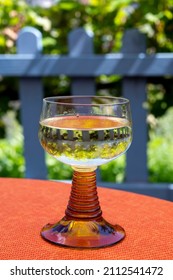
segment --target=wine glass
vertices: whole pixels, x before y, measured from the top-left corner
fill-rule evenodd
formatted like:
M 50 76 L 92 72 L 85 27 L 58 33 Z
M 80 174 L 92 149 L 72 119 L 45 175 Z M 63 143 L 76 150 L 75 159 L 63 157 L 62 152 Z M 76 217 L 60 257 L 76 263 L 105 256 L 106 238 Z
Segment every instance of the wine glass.
M 120 225 L 112 225 L 103 218 L 98 198 L 96 183 L 96 170 L 98 166 L 108 162 L 116 158 L 125 152 L 130 146 L 132 139 L 132 124 L 129 100 L 120 97 L 98 96 L 62 96 L 60 97 L 48 97 L 43 100 L 43 106 L 40 119 L 39 138 L 41 144 L 45 151 L 58 160 L 71 166 L 73 170 L 73 174 L 71 192 L 65 215 L 61 220 L 54 224 L 48 224 L 41 230 L 41 236 L 48 241 L 64 246 L 79 248 L 95 248 L 108 246 L 118 242 L 125 237 L 125 231 Z

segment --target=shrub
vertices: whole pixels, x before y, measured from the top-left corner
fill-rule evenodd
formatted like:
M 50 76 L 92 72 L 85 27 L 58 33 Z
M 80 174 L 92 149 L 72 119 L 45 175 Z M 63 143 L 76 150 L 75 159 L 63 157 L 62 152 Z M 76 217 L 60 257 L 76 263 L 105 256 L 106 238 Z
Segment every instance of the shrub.
M 156 136 L 156 137 L 149 142 L 148 148 L 149 168 L 149 178 L 151 182 L 173 182 L 173 143 L 172 143 L 163 137 Z
M 101 179 L 106 182 L 115 182 L 119 183 L 123 181 L 125 177 L 125 155 L 123 155 L 108 163 L 103 165 L 100 167 L 100 171 Z
M 49 155 L 46 155 L 46 161 L 48 169 L 48 177 L 49 179 L 60 180 L 68 180 L 72 178 L 72 168 L 68 165 L 62 163 L 57 160 Z
M 172 139 L 173 127 L 173 107 L 170 107 L 163 116 L 157 119 L 156 124 L 154 130 L 151 130 L 150 135 L 150 140 L 148 144 L 148 156 L 149 174 L 149 178 L 151 182 L 173 182 L 173 143 Z
M 24 167 L 23 146 L 23 140 L 22 129 L 20 125 L 16 119 L 16 112 L 11 110 L 10 110 L 1 118 L 1 122 L 3 123 L 5 130 L 5 134 L 6 138 L 2 138 L 0 141 L 0 176 L 3 177 L 23 177 L 24 175 Z

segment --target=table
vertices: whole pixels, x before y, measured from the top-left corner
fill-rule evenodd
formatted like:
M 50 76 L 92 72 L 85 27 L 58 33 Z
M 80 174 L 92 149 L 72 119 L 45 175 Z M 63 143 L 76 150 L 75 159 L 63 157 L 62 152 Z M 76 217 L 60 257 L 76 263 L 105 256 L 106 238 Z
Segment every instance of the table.
M 43 240 L 40 235 L 40 230 L 47 222 L 56 222 L 63 216 L 68 200 L 70 192 L 70 184 L 58 182 L 38 180 L 26 179 L 0 178 L 1 201 L 0 208 L 0 259 L 5 260 L 78 260 L 90 259 L 97 260 L 169 260 L 173 260 L 173 203 L 168 201 L 137 194 L 111 189 L 98 187 L 98 193 L 104 218 L 113 224 L 117 223 L 124 227 L 126 231 L 126 236 L 124 240 L 110 247 L 97 249 L 74 249 L 57 246 Z

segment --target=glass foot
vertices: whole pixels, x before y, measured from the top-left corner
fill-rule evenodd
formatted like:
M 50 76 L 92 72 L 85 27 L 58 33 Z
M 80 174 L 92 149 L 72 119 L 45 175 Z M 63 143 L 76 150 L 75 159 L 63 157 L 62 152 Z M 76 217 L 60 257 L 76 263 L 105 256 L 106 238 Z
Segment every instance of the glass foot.
M 94 220 L 72 220 L 64 217 L 61 221 L 53 225 L 49 224 L 44 227 L 41 232 L 41 236 L 48 241 L 49 241 L 58 245 L 77 248 L 96 248 L 109 246 L 114 244 L 122 240 L 125 236 L 125 231 L 121 226 L 117 225 L 112 225 L 105 221 L 102 217 L 98 219 Z

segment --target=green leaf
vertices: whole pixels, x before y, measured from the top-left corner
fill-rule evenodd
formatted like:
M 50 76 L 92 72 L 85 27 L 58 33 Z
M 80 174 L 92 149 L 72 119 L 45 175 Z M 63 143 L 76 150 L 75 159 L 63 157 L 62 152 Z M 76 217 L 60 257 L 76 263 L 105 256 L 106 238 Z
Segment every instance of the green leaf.
M 62 1 L 59 3 L 59 7 L 60 9 L 69 11 L 75 8 L 77 5 L 76 1 L 72 1 L 74 0 L 70 1 Z

